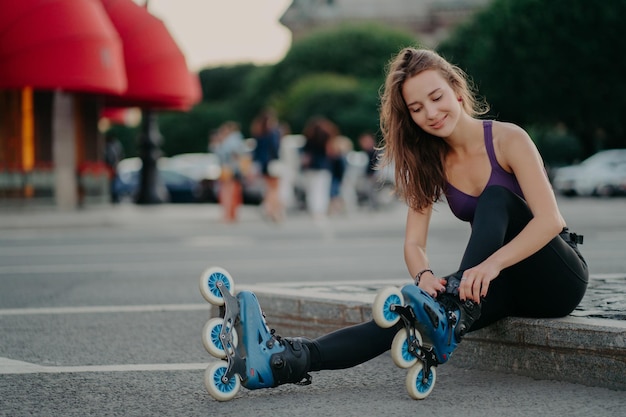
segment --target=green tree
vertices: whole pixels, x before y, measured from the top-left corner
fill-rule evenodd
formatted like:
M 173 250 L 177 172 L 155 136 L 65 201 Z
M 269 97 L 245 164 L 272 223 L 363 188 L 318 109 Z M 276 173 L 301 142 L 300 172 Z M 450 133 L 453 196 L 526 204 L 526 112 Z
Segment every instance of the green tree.
M 378 105 L 377 87 L 354 77 L 333 74 L 321 73 L 304 77 L 295 82 L 283 96 L 275 101 L 273 106 L 281 115 L 282 119 L 288 123 L 294 132 L 301 132 L 308 119 L 313 116 L 322 115 L 336 123 L 340 128 L 342 134 L 354 139 L 365 130 L 376 131 L 378 127 L 377 109 Z
M 203 93 L 203 102 L 211 104 L 211 108 L 216 112 L 212 118 L 216 126 L 228 120 L 236 121 L 241 124 L 242 130 L 245 134 L 249 134 L 249 126 L 253 118 L 260 109 L 266 105 L 267 98 L 256 93 L 258 83 L 268 71 L 269 66 L 258 66 L 251 64 L 241 64 L 232 66 L 220 67 L 202 70 L 200 76 Z
M 163 137 L 163 141 L 161 148 L 165 156 L 171 156 L 182 153 L 193 152 L 207 152 L 210 133 L 226 120 L 229 120 L 233 113 L 232 109 L 222 103 L 201 103 L 187 112 L 168 112 L 160 114 L 159 119 L 159 129 Z
M 323 29 L 295 42 L 282 61 L 267 69 L 255 82 L 255 88 L 247 91 L 256 93 L 267 99 L 266 103 L 274 105 L 279 110 L 279 116 L 289 122 L 294 133 L 300 131 L 307 117 L 318 115 L 325 116 L 336 122 L 343 134 L 353 138 L 363 130 L 375 131 L 378 126 L 378 91 L 384 80 L 386 64 L 403 47 L 417 44 L 412 34 L 382 25 L 367 23 L 344 25 L 330 29 Z
M 283 60 L 274 65 L 258 66 L 247 64 L 203 69 L 199 74 L 203 95 L 202 103 L 188 112 L 165 112 L 160 115 L 160 128 L 163 138 L 162 150 L 169 156 L 185 152 L 205 151 L 209 132 L 228 119 L 240 122 L 244 135 L 249 135 L 250 122 L 260 110 L 269 106 L 277 107 L 280 118 L 288 121 L 294 132 L 301 131 L 306 118 L 315 115 L 327 116 L 336 122 L 344 135 L 354 137 L 363 130 L 376 130 L 378 126 L 378 90 L 383 82 L 387 61 L 402 47 L 416 43 L 412 34 L 376 24 L 360 24 L 322 30 L 294 43 Z
M 314 32 L 307 37 L 295 42 L 282 61 L 273 67 L 274 87 L 278 92 L 282 88 L 286 88 L 297 79 L 310 74 L 324 72 L 348 75 L 363 79 L 372 78 L 383 80 L 385 65 L 394 54 L 403 47 L 416 44 L 414 36 L 410 33 L 373 23 L 348 24 L 329 29 L 325 29 Z
M 252 103 L 248 99 L 246 91 L 250 82 L 258 77 L 257 73 L 265 71 L 264 67 L 259 67 L 252 64 L 241 64 L 237 65 L 204 69 L 199 72 L 202 94 L 202 101 L 187 112 L 161 112 L 159 116 L 159 129 L 163 137 L 161 148 L 164 155 L 171 156 L 182 153 L 193 152 L 206 152 L 210 133 L 216 129 L 227 120 L 232 120 L 241 124 L 243 131 L 247 133 L 247 129 L 252 118 L 252 108 L 256 111 L 263 101 L 252 97 Z
M 372 23 L 341 25 L 335 28 L 318 30 L 306 37 L 295 42 L 287 53 L 284 59 L 272 67 L 266 78 L 267 87 L 270 91 L 279 92 L 286 89 L 297 80 L 308 75 L 318 73 L 333 73 L 341 75 L 353 76 L 360 79 L 375 79 L 383 81 L 385 66 L 391 57 L 401 48 L 408 45 L 413 45 L 417 42 L 412 34 L 385 26 Z
M 204 69 L 199 72 L 199 76 L 202 92 L 202 102 L 212 102 L 223 100 L 229 100 L 241 94 L 243 89 L 242 80 L 246 78 L 258 68 L 252 64 L 239 64 L 241 65 L 225 66 Z
M 626 48 L 623 40 L 626 36 L 626 25 L 621 21 L 626 12 L 626 0 L 591 2 L 587 0 L 494 0 L 492 4 L 467 24 L 461 27 L 437 49 L 468 72 L 492 107 L 492 113 L 500 118 L 526 125 L 536 124 L 547 127 L 563 123 L 581 142 L 584 157 L 602 147 L 626 147 L 626 135 L 622 111 L 626 87 L 623 78 L 626 71 Z M 606 142 L 599 144 L 599 132 L 606 136 Z
M 124 155 L 126 158 L 138 156 L 137 140 L 139 133 L 139 127 L 136 126 L 132 127 L 119 124 L 112 124 L 105 134 L 115 136 L 119 140 L 124 150 Z

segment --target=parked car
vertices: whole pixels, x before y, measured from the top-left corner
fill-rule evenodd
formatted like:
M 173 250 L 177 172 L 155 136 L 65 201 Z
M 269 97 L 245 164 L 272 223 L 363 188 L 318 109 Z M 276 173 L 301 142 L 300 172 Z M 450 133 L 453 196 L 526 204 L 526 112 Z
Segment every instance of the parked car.
M 221 170 L 219 158 L 214 153 L 186 153 L 173 156 L 167 159 L 165 165 L 168 169 L 182 174 L 189 177 L 198 182 L 200 188 L 199 201 L 206 202 L 214 203 L 218 201 L 217 193 L 218 189 L 218 181 L 221 174 Z
M 185 175 L 197 181 L 200 185 L 199 201 L 213 203 L 218 202 L 219 182 L 219 178 L 221 174 L 221 168 L 219 158 L 214 153 L 185 153 L 170 157 L 164 162 L 164 166 L 168 169 Z M 263 179 L 256 175 L 252 175 L 242 179 L 243 204 L 257 205 L 261 203 L 265 191 Z
M 598 152 L 576 165 L 567 166 L 556 169 L 553 181 L 553 187 L 555 191 L 563 195 L 570 196 L 605 196 L 622 195 L 626 194 L 626 149 L 612 149 Z
M 397 201 L 397 197 L 394 191 L 394 172 L 392 166 L 386 166 L 380 170 L 376 170 L 374 174 L 375 179 L 375 183 L 370 182 L 365 174 L 367 166 L 370 162 L 368 154 L 363 151 L 352 151 L 347 154 L 348 169 L 345 175 L 352 175 L 353 181 L 347 183 L 354 187 L 356 201 L 359 206 L 369 206 L 372 202 L 370 201 L 372 193 L 376 193 L 376 201 L 379 208 L 387 207 Z
M 174 203 L 190 203 L 200 201 L 201 193 L 201 188 L 199 182 L 192 178 L 180 172 L 173 170 L 168 167 L 168 158 L 160 158 L 157 162 L 158 177 L 157 178 L 157 193 L 163 201 Z M 139 191 L 140 175 L 142 163 L 140 158 L 128 158 L 119 162 L 118 169 L 118 180 L 115 185 L 122 200 L 129 200 L 134 201 Z

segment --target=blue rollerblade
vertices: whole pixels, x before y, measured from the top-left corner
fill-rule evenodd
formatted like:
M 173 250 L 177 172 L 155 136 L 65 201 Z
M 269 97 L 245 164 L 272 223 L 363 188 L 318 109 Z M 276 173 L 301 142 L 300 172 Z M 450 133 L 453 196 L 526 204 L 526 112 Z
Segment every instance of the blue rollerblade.
M 204 327 L 202 335 L 203 344 L 210 354 L 222 360 L 209 365 L 205 373 L 205 385 L 210 395 L 218 401 L 228 401 L 236 395 L 242 385 L 249 389 L 271 388 L 286 383 L 309 384 L 311 379 L 307 372 L 310 366 L 309 351 L 301 338 L 281 338 L 268 328 L 264 316 L 254 293 L 247 291 L 242 291 L 235 296 L 234 283 L 229 273 L 222 268 L 213 267 L 208 269 L 200 276 L 200 292 L 209 303 L 220 306 L 220 317 L 210 319 Z
M 470 301 L 461 302 L 458 297 L 458 284 L 454 283 L 455 278 L 450 278 L 447 293 L 435 299 L 420 288 L 412 284 L 400 288 L 394 287 L 383 288 L 376 296 L 372 309 L 373 318 L 380 327 L 389 328 L 402 320 L 403 327 L 394 337 L 391 348 L 392 359 L 397 366 L 403 368 L 410 368 L 406 378 L 406 387 L 410 396 L 415 399 L 424 399 L 432 392 L 436 379 L 436 366 L 447 362 L 465 333 L 480 314 L 480 306 Z

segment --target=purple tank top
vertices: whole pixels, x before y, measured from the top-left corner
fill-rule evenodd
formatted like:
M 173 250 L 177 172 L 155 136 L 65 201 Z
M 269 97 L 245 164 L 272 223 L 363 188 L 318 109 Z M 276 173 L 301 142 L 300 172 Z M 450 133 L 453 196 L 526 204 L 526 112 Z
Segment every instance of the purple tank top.
M 493 144 L 492 127 L 492 121 L 488 120 L 483 122 L 485 145 L 491 166 L 491 174 L 486 186 L 498 185 L 503 186 L 523 198 L 524 198 L 522 191 L 516 178 L 513 174 L 509 173 L 502 168 L 497 161 Z M 449 183 L 446 183 L 445 195 L 451 210 L 456 217 L 463 221 L 467 221 L 472 223 L 477 204 L 478 197 L 472 196 L 462 192 Z

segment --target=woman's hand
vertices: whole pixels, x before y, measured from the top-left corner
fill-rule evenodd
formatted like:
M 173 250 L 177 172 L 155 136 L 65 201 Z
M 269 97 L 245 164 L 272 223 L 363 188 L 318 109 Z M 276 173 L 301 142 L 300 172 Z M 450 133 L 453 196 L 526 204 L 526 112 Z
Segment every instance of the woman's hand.
M 459 296 L 462 302 L 468 299 L 478 303 L 487 295 L 490 283 L 492 281 L 500 274 L 500 268 L 491 263 L 487 260 L 476 266 L 466 270 L 463 274 L 459 288 Z
M 446 280 L 441 278 L 435 277 L 432 273 L 427 273 L 423 275 L 422 274 L 418 287 L 425 291 L 434 298 L 436 298 L 438 294 L 444 292 L 446 287 Z

